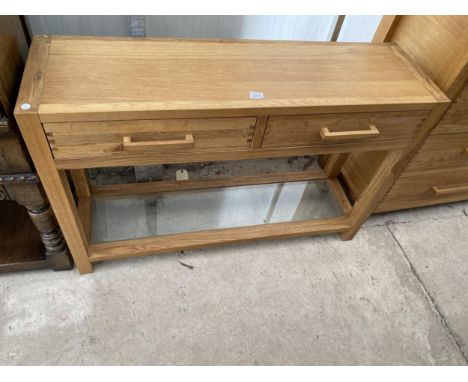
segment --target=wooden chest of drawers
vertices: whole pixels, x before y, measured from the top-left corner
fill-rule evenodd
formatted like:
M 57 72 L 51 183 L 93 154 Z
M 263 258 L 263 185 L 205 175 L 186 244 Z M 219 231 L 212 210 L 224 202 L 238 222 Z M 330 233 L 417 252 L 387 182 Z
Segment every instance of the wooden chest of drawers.
M 396 43 L 441 89 L 453 102 L 447 110 L 434 119 L 435 127 L 427 138 L 418 137 L 420 144 L 415 146 L 404 165 L 394 172 L 398 178 L 387 194 L 382 196 L 382 200 L 375 212 L 389 211 L 468 199 L 468 84 L 468 16 L 386 16 L 376 34 L 375 41 L 390 41 Z M 373 177 L 383 158 L 382 154 L 361 152 L 350 155 L 342 169 L 342 179 L 346 184 L 352 199 L 358 199 Z
M 461 93 L 412 159 L 389 193 L 376 210 L 376 212 L 381 212 L 403 208 L 416 207 L 450 202 L 468 199 L 468 85 Z
M 410 62 L 394 44 L 370 44 L 234 41 L 180 41 L 176 40 L 50 37 L 45 36 L 34 39 L 15 112 L 22 132 L 81 273 L 92 272 L 91 263 L 102 260 L 265 238 L 336 232 L 349 240 L 373 210 L 388 187 L 392 167 L 398 163 L 417 135 L 427 134 L 432 127 L 431 112 L 449 103 L 445 95 Z M 98 208 L 95 199 L 158 192 L 190 190 L 226 186 L 281 182 L 290 180 L 319 181 L 328 185 L 341 210 L 338 215 L 312 220 L 307 218 L 307 204 L 324 189 L 308 183 L 299 195 L 295 214 L 282 213 L 282 218 L 264 219 L 275 223 L 235 226 L 210 230 L 192 230 L 156 236 L 94 243 L 89 235 L 93 208 Z M 159 182 L 98 188 L 89 186 L 84 168 L 282 157 L 313 154 L 334 154 L 335 161 L 329 161 L 323 170 L 293 176 L 288 174 L 211 182 L 195 181 Z M 378 173 L 362 198 L 351 206 L 335 176 L 349 152 L 378 151 L 387 152 Z M 287 196 L 271 198 L 290 204 L 300 184 L 280 183 Z M 70 171 L 79 199 L 77 208 L 72 197 L 65 171 Z M 176 200 L 187 204 L 186 194 Z M 205 214 L 215 213 L 211 204 Z M 206 220 L 201 214 L 200 225 Z

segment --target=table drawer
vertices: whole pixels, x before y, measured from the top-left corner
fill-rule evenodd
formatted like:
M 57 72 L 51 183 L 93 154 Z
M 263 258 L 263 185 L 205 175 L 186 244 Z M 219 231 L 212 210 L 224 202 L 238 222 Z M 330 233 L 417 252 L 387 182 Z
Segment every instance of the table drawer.
M 448 134 L 444 135 L 433 135 L 428 137 L 423 145 L 411 161 L 404 173 L 412 172 L 444 169 L 460 167 L 468 167 L 468 134 Z
M 356 144 L 377 144 L 383 142 L 406 142 L 411 139 L 426 116 L 428 111 L 412 111 L 408 112 L 362 113 L 283 116 L 273 116 L 269 118 L 262 144 L 262 148 L 270 148 L 325 145 Z
M 468 199 L 468 168 L 449 171 L 442 171 L 425 175 L 402 177 L 397 180 L 385 198 L 378 207 L 376 212 L 380 212 L 435 204 L 444 203 Z
M 121 121 L 87 122 L 48 123 L 43 124 L 55 159 L 74 159 L 93 156 L 102 156 L 112 153 L 133 155 L 175 151 L 223 149 L 228 150 L 250 149 L 256 121 L 255 117 L 239 118 L 183 119 L 147 120 Z

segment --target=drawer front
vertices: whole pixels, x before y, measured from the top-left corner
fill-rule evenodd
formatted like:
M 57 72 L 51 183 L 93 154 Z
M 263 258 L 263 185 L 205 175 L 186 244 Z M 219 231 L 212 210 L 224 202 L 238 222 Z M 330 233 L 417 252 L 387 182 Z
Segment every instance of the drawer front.
M 428 137 L 423 145 L 411 161 L 405 171 L 407 173 L 420 171 L 435 170 L 460 167 L 468 167 L 468 134 L 446 134 L 442 135 L 433 135 Z
M 120 121 L 89 122 L 47 123 L 43 125 L 55 159 L 74 159 L 93 156 L 103 156 L 115 153 L 133 155 L 182 150 L 189 150 L 198 151 L 219 149 L 230 150 L 250 149 L 253 134 L 256 121 L 255 117 L 240 118 L 183 119 Z
M 300 146 L 314 146 L 352 144 L 364 144 L 373 145 L 386 142 L 405 143 L 411 139 L 427 115 L 426 111 L 419 112 L 412 111 L 410 112 L 335 114 L 284 116 L 273 116 L 269 118 L 262 144 L 263 148 L 295 147 Z
M 397 180 L 385 198 L 378 207 L 376 212 L 388 211 L 434 204 L 444 203 L 468 199 L 468 168 L 451 171 L 442 171 L 425 175 L 406 177 L 402 177 Z
M 434 129 L 431 134 L 440 134 L 463 133 L 468 133 L 468 83 L 462 92 L 454 101 L 438 125 Z

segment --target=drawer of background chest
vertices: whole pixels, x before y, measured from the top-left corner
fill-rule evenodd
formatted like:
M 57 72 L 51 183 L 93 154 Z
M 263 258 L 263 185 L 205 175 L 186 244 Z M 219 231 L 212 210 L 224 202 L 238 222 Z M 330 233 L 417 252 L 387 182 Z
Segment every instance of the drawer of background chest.
M 401 177 L 397 180 L 385 198 L 377 208 L 375 212 L 381 212 L 400 209 L 451 202 L 468 199 L 468 168 L 449 171 L 441 171 L 425 175 Z
M 55 159 L 74 159 L 105 156 L 115 153 L 133 155 L 175 151 L 180 150 L 187 152 L 187 150 L 199 151 L 216 149 L 231 150 L 250 149 L 256 121 L 255 117 L 239 118 L 182 119 L 118 121 L 88 122 L 45 123 L 44 128 Z
M 464 88 L 464 89 L 458 97 L 454 101 L 442 119 L 439 123 L 434 129 L 431 134 L 439 134 L 462 133 L 468 133 L 468 83 Z
M 360 113 L 281 116 L 273 116 L 269 118 L 262 144 L 262 148 L 268 148 L 335 145 L 349 144 L 378 146 L 378 144 L 391 142 L 404 145 L 411 139 L 427 115 L 428 111 L 411 111 L 406 112 Z
M 468 133 L 466 134 L 456 134 L 434 135 L 429 136 L 424 143 L 405 170 L 406 173 L 421 171 L 446 169 L 460 167 L 468 167 Z

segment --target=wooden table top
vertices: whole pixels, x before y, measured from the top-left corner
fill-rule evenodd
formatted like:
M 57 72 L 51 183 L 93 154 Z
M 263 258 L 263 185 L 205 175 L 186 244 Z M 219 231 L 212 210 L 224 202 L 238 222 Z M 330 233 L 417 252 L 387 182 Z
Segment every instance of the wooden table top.
M 43 67 L 44 74 L 39 103 L 39 114 L 43 121 L 66 120 L 88 120 L 111 119 L 116 119 L 197 115 L 200 111 L 211 111 L 223 115 L 259 115 L 269 113 L 274 109 L 281 109 L 287 114 L 308 112 L 315 108 L 317 112 L 383 110 L 425 110 L 440 102 L 447 102 L 446 98 L 435 85 L 416 69 L 403 55 L 396 45 L 388 44 L 244 41 L 235 40 L 227 41 L 109 38 L 43 36 L 38 38 L 49 50 Z M 251 99 L 251 91 L 262 93 L 264 99 Z

